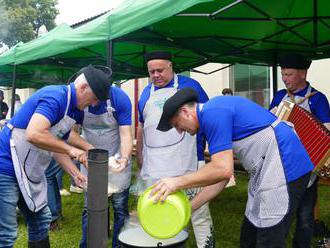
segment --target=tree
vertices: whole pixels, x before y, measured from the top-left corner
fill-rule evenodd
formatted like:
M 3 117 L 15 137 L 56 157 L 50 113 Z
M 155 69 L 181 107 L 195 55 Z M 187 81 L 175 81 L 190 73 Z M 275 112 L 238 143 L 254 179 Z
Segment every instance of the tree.
M 45 26 L 47 30 L 52 30 L 55 26 L 55 19 L 58 13 L 59 13 L 56 7 L 57 0 L 0 0 L 0 43 L 5 44 L 10 47 L 14 46 L 16 44 L 21 41 L 26 42 L 31 40 L 37 38 L 39 33 L 40 27 Z

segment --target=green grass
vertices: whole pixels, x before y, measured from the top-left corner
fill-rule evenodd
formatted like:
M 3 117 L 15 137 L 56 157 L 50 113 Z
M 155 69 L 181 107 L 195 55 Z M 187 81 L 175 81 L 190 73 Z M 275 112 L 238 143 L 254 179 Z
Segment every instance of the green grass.
M 216 247 L 234 248 L 239 247 L 239 242 L 240 226 L 244 215 L 245 205 L 247 197 L 247 186 L 248 178 L 245 173 L 237 173 L 237 186 L 226 189 L 211 202 L 210 206 L 214 223 L 216 239 Z M 62 197 L 63 209 L 63 218 L 60 222 L 60 230 L 55 232 L 50 232 L 51 247 L 58 248 L 65 248 L 78 247 L 79 241 L 81 237 L 81 215 L 83 203 L 83 198 L 82 194 L 71 194 L 71 196 Z M 319 188 L 319 196 L 321 212 L 320 219 L 330 226 L 330 203 L 329 199 L 330 193 L 330 187 L 321 185 Z M 27 231 L 22 217 L 18 217 L 19 225 L 18 238 L 14 248 L 27 247 Z M 187 247 L 195 247 L 194 239 L 191 226 L 189 226 L 190 238 L 187 243 Z M 130 201 L 130 210 L 135 209 L 137 200 L 135 197 L 131 196 Z M 68 189 L 69 181 L 67 174 L 64 178 L 64 184 Z M 288 247 L 290 247 L 292 236 L 292 231 L 288 238 Z M 111 242 L 109 239 L 109 247 L 111 247 Z

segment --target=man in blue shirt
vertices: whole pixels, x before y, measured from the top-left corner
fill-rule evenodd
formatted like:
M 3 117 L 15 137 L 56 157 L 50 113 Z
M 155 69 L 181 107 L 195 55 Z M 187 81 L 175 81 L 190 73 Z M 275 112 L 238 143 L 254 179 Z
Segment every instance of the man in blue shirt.
M 108 177 L 108 196 L 112 203 L 114 212 L 114 217 L 112 243 L 113 248 L 121 247 L 118 238 L 120 231 L 124 225 L 126 220 L 129 215 L 128 208 L 129 189 L 131 178 L 131 156 L 133 145 L 133 139 L 131 131 L 131 115 L 132 109 L 130 100 L 126 93 L 118 87 L 112 86 L 109 91 L 109 99 L 100 103 L 96 106 L 90 106 L 80 113 L 79 117 L 82 128 L 82 136 L 91 144 L 97 148 L 108 150 L 110 156 L 114 156 L 119 155 L 116 159 L 118 163 L 118 168 L 109 168 Z M 82 218 L 82 239 L 80 243 L 81 248 L 87 247 L 87 194 L 85 194 L 85 203 Z M 87 175 L 87 170 L 82 167 L 83 174 Z
M 78 121 L 77 117 L 84 108 L 90 105 L 96 105 L 101 100 L 107 100 L 111 70 L 103 71 L 91 66 L 82 69 L 74 82 L 69 85 L 53 86 L 48 86 L 39 90 L 28 99 L 18 112 L 0 132 L 0 247 L 13 247 L 17 234 L 16 205 L 21 210 L 27 223 L 29 238 L 29 247 L 49 247 L 48 231 L 51 220 L 51 215 L 47 203 L 47 186 L 45 171 L 53 156 L 75 180 L 79 185 L 87 179 L 75 167 L 71 159 L 75 159 L 86 165 L 87 161 L 86 151 L 94 146 L 81 139 L 75 139 L 75 143 L 71 143 L 71 127 Z
M 156 51 L 145 54 L 147 65 L 151 83 L 146 86 L 141 95 L 138 106 L 139 112 L 139 124 L 137 132 L 137 159 L 139 168 L 141 168 L 141 177 L 148 182 L 153 182 L 161 178 L 169 176 L 176 176 L 195 171 L 204 164 L 204 153 L 205 143 L 201 135 L 192 136 L 179 134 L 174 130 L 164 133 L 157 130 L 156 128 L 162 113 L 162 108 L 165 101 L 180 89 L 188 87 L 194 88 L 198 92 L 199 102 L 206 102 L 209 98 L 199 83 L 191 78 L 175 74 L 171 60 L 172 56 L 169 52 L 161 51 Z M 202 189 L 190 189 L 186 191 L 192 203 L 193 208 L 192 221 L 197 245 L 199 248 L 204 247 L 207 242 L 211 243 L 209 247 L 214 247 L 213 239 L 213 226 L 208 204 L 203 205 L 199 204 L 200 200 L 208 189 L 201 190 Z
M 294 103 L 311 113 L 329 129 L 330 125 L 330 112 L 329 103 L 325 95 L 318 91 L 310 85 L 310 83 L 306 81 L 307 71 L 312 61 L 307 60 L 302 55 L 296 54 L 288 54 L 279 59 L 281 69 L 282 79 L 286 87 L 286 89 L 281 90 L 276 93 L 271 103 L 270 108 L 271 112 L 275 112 L 277 107 L 283 99 Z M 298 248 L 311 247 L 314 225 L 314 209 L 317 199 L 317 176 L 313 174 L 307 190 L 300 205 L 297 210 L 297 223 L 293 243 L 293 248 Z
M 238 157 L 249 174 L 248 199 L 245 212 L 245 217 L 241 229 L 240 247 L 285 247 L 285 241 L 295 210 L 307 186 L 313 166 L 304 147 L 292 128 L 285 123 L 280 121 L 271 113 L 247 99 L 236 96 L 226 96 L 216 97 L 204 104 L 199 104 L 195 90 L 187 88 L 179 91 L 165 102 L 162 116 L 157 129 L 165 132 L 173 127 L 180 133 L 187 132 L 193 136 L 198 130 L 205 134 L 211 157 L 211 162 L 197 172 L 178 177 L 170 177 L 157 181 L 151 194 L 157 194 L 154 201 L 163 200 L 171 193 L 180 189 L 196 186 L 204 186 L 227 180 L 233 175 L 233 153 Z

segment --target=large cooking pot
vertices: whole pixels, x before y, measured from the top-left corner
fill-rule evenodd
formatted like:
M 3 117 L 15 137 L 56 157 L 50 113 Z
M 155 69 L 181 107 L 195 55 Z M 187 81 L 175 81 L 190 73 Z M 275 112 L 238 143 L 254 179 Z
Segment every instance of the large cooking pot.
M 162 239 L 168 239 L 173 237 L 183 230 L 188 223 L 191 215 L 191 206 L 189 201 L 187 197 L 184 192 L 180 191 L 170 194 L 167 198 L 163 203 L 159 202 L 155 204 L 153 201 L 153 197 L 149 198 L 150 193 L 153 188 L 147 188 L 139 198 L 137 207 L 139 220 L 145 232 L 155 238 Z
M 137 248 L 142 247 L 146 248 L 155 247 L 162 247 L 183 248 L 185 247 L 185 243 L 189 236 L 188 232 L 184 231 L 185 230 L 182 231 L 174 237 L 169 239 L 157 239 L 152 237 L 145 232 L 141 226 L 135 226 L 137 227 L 130 228 L 123 231 L 119 234 L 118 238 L 123 248 Z

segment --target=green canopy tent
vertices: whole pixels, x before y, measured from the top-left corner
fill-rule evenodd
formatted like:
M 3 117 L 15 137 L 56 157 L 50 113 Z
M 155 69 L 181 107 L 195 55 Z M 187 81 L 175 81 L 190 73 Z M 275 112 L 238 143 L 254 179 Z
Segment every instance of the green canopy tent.
M 279 0 L 275 1 L 253 0 L 127 0 L 120 7 L 74 29 L 58 30 L 44 37 L 28 43 L 19 45 L 8 52 L 0 56 L 0 85 L 8 84 L 12 75 L 16 75 L 16 79 L 19 83 L 18 87 L 27 87 L 31 86 L 40 87 L 45 84 L 63 83 L 73 72 L 90 63 L 97 64 L 107 64 L 111 66 L 114 72 L 114 80 L 143 77 L 147 75 L 143 56 L 146 51 L 163 49 L 171 51 L 174 56 L 175 68 L 177 72 L 189 70 L 209 62 L 226 63 L 232 64 L 239 63 L 262 65 L 276 65 L 278 56 L 292 51 L 301 53 L 312 59 L 328 58 L 330 54 L 330 0 Z
M 35 66 L 44 70 L 47 75 L 48 69 L 59 68 L 58 72 L 62 75 L 71 74 L 78 69 L 90 63 L 97 64 L 110 64 L 110 61 L 116 61 L 116 58 L 109 59 L 109 52 L 113 51 L 120 56 L 123 47 L 119 47 L 120 52 L 116 53 L 117 47 L 109 49 L 109 43 L 117 38 L 142 28 L 145 26 L 171 16 L 197 3 L 205 2 L 210 0 L 195 0 L 179 1 L 169 0 L 165 1 L 151 0 L 125 1 L 123 5 L 111 12 L 106 13 L 98 18 L 76 28 L 71 30 L 62 32 L 60 30 L 50 35 L 45 35 L 45 39 L 37 39 L 26 44 L 21 45 L 0 56 L 0 72 L 4 72 L 8 73 L 8 68 L 2 66 L 9 65 L 16 66 L 16 79 L 30 80 L 29 76 L 19 77 L 22 73 L 26 76 L 26 72 Z M 134 63 L 130 64 L 120 59 L 120 70 L 113 68 L 116 73 L 114 79 L 125 79 L 145 75 L 145 73 L 142 68 L 134 67 Z M 130 44 L 130 46 L 124 46 L 125 56 L 132 50 L 142 53 L 144 49 L 142 45 L 138 45 Z M 58 75 L 59 82 L 63 82 L 60 75 Z M 49 85 L 49 82 L 44 83 Z

